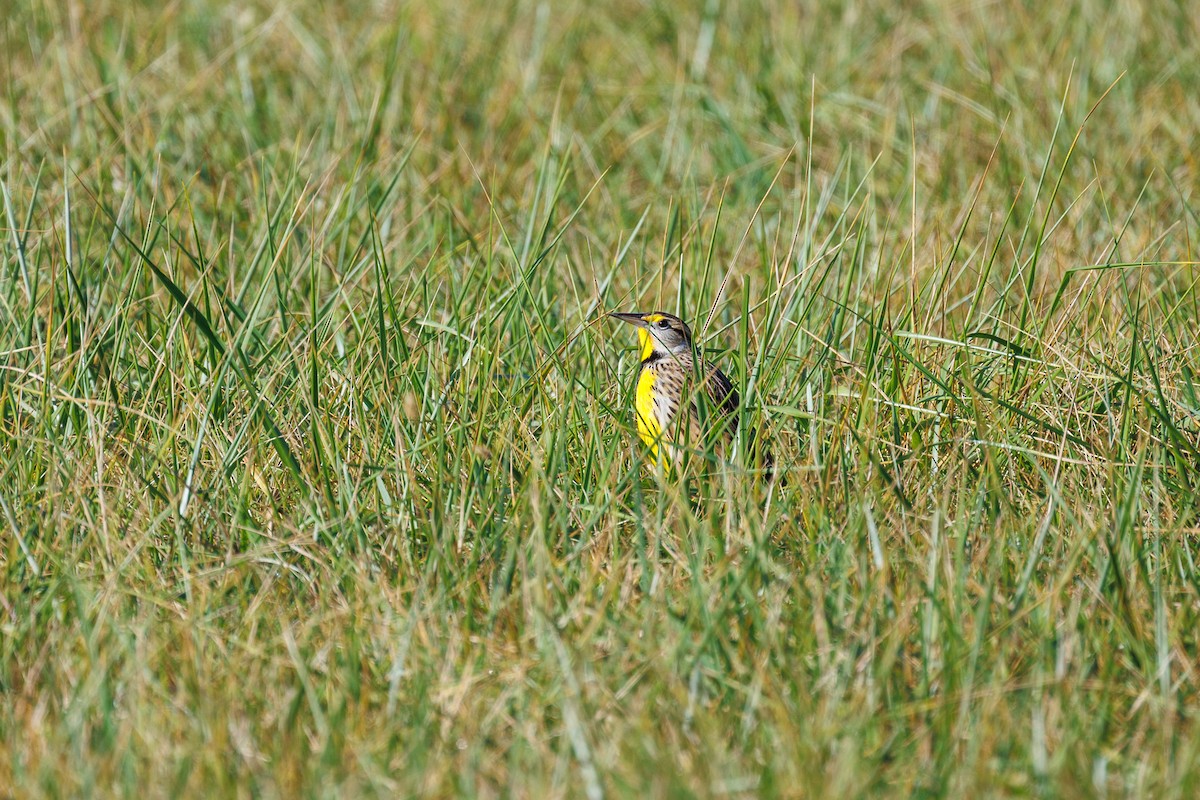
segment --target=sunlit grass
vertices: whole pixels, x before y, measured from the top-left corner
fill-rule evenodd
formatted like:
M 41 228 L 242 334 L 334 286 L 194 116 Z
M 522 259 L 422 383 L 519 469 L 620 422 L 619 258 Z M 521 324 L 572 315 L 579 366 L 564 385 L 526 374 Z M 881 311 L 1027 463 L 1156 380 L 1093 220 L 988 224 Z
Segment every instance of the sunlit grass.
M 1193 797 L 1200 779 L 1196 694 L 1200 448 L 1195 130 L 1200 129 L 1200 28 L 1187 7 L 835 4 L 765 10 L 745 3 L 401 3 L 364 6 L 13 4 L 0 21 L 0 531 L 1 787 L 15 796 L 1101 796 Z M 667 479 L 641 467 L 633 420 L 634 338 L 603 313 L 657 308 L 681 314 L 740 389 L 752 422 L 767 429 L 784 483 L 764 484 L 737 461 Z

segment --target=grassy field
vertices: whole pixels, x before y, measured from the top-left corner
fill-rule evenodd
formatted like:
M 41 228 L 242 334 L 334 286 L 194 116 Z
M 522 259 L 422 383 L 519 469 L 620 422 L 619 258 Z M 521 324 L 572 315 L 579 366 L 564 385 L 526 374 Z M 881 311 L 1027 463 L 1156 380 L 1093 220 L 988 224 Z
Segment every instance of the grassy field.
M 154 3 L 0 0 L 0 797 L 1195 797 L 1200 790 L 1200 300 L 1199 238 L 1200 22 L 1188 3 L 729 2 L 590 2 Z M 643 468 L 630 405 L 636 360 L 632 330 L 603 318 L 609 310 L 680 312 L 741 389 L 750 420 L 768 430 L 785 483 L 764 484 L 735 459 L 666 479 Z

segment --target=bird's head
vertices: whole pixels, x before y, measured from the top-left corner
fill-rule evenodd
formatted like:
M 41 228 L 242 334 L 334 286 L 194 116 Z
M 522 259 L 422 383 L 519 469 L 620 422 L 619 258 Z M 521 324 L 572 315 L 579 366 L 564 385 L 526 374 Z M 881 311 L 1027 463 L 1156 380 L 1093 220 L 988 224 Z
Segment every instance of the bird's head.
M 678 354 L 690 351 L 692 347 L 692 334 L 690 328 L 679 317 L 663 312 L 650 313 L 611 313 L 609 316 L 637 327 L 640 355 L 642 361 L 657 357 Z

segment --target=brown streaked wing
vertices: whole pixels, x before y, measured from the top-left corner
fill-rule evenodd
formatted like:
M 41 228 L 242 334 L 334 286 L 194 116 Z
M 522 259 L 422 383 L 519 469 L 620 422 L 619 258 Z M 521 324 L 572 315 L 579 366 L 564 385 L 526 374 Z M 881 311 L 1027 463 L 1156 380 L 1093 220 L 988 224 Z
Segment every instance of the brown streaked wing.
M 706 386 L 709 396 L 715 405 L 726 415 L 737 415 L 740 404 L 740 398 L 730 379 L 717 367 L 712 367 L 709 371 Z
M 704 388 L 707 393 L 709 405 L 708 411 L 710 415 L 719 414 L 719 419 L 708 419 L 708 427 L 710 431 L 720 427 L 723 438 L 728 441 L 733 439 L 737 432 L 740 397 L 729 379 L 718 367 L 706 368 L 707 375 L 704 381 Z M 699 413 L 695 401 L 692 400 L 690 410 L 693 436 L 699 436 Z

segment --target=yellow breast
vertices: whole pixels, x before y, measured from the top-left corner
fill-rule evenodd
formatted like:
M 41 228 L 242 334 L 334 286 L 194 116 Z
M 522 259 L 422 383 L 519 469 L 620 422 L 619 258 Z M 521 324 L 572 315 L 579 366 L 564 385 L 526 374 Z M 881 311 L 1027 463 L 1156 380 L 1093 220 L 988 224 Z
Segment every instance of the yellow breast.
M 657 460 L 659 452 L 659 444 L 662 434 L 662 430 L 658 416 L 658 411 L 654 399 L 655 394 L 654 389 L 656 375 L 654 370 L 647 368 L 642 368 L 635 391 L 635 407 L 637 415 L 637 429 L 640 437 L 651 450 Z

